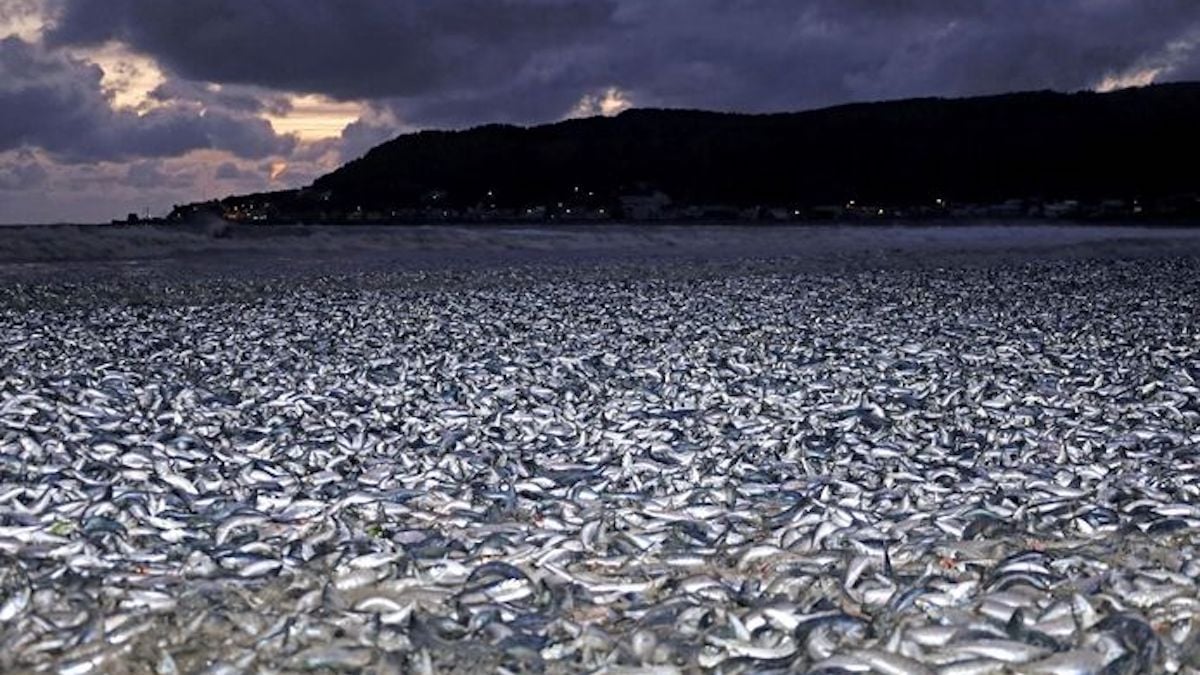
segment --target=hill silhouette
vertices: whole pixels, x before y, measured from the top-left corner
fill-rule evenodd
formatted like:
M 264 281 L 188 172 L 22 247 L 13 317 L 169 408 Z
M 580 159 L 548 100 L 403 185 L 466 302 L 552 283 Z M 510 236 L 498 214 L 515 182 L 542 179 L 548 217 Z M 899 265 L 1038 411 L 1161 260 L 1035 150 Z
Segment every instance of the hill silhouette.
M 958 99 L 929 98 L 847 105 L 799 113 L 745 114 L 635 108 L 610 118 L 579 119 L 532 127 L 490 125 L 462 131 L 427 131 L 399 136 L 299 190 L 223 200 L 222 207 L 257 208 L 272 219 L 369 212 L 414 215 L 461 209 L 520 213 L 576 207 L 619 216 L 621 195 L 661 192 L 675 204 L 802 208 L 850 202 L 924 206 L 940 199 L 957 203 L 988 203 L 1006 200 L 1158 200 L 1200 193 L 1200 176 L 1194 166 L 1200 150 L 1200 83 L 1179 83 L 1102 93 L 1033 92 Z

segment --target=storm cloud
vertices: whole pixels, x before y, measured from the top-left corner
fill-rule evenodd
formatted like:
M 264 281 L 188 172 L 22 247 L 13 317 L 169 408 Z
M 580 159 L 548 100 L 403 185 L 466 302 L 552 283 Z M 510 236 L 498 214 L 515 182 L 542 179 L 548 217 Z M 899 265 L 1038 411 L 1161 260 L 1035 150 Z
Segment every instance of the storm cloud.
M 138 158 L 178 156 L 195 149 L 223 149 L 241 157 L 258 158 L 290 150 L 296 139 L 275 134 L 269 123 L 257 116 L 178 105 L 159 107 L 142 114 L 114 108 L 101 86 L 102 71 L 98 66 L 53 53 L 13 36 L 0 40 L 0 108 L 6 112 L 0 117 L 0 151 L 29 146 L 45 149 L 53 158 L 69 161 L 118 161 Z
M 82 0 L 63 2 L 57 23 L 46 39 L 50 45 L 93 45 L 116 39 L 151 55 L 174 72 L 189 79 L 258 85 L 292 91 L 318 92 L 345 99 L 419 95 L 437 91 L 470 89 L 509 77 L 534 55 L 588 39 L 607 23 L 616 6 L 611 0 L 440 0 L 436 2 L 397 2 L 390 0 L 350 0 L 331 2 L 210 0 L 161 3 L 156 0 L 107 0 L 102 3 Z
M 83 45 L 118 40 L 154 57 L 181 77 L 387 102 L 405 121 L 422 126 L 457 126 L 488 121 L 535 122 L 563 117 L 581 98 L 614 86 L 628 93 L 636 104 L 752 111 L 796 109 L 863 99 L 934 95 L 951 96 L 1028 89 L 1082 89 L 1138 69 L 1155 69 L 1160 80 L 1196 73 L 1197 59 L 1191 49 L 1200 35 L 1200 7 L 1192 0 L 967 0 L 440 0 L 433 2 L 362 0 L 304 3 L 302 10 L 291 0 L 178 0 L 168 3 L 151 0 L 62 0 L 49 44 Z

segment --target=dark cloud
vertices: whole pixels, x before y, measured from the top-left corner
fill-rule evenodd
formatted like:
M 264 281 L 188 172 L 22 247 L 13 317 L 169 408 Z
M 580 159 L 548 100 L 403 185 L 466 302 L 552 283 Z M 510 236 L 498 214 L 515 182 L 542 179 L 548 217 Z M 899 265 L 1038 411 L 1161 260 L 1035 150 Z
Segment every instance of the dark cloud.
M 208 147 L 219 150 L 225 150 L 243 158 L 259 158 L 277 154 L 288 154 L 295 145 L 295 138 L 288 136 L 277 136 L 269 122 L 260 118 L 230 115 L 222 112 L 207 111 L 199 117 L 198 127 L 202 128 L 208 139 Z
M 467 89 L 510 76 L 534 54 L 587 38 L 613 12 L 614 0 L 439 0 L 435 2 L 397 2 L 393 0 L 346 0 L 298 3 L 293 0 L 216 0 L 169 2 L 154 0 L 61 1 L 57 22 L 46 38 L 51 45 L 93 45 L 116 39 L 149 54 L 181 77 L 194 80 L 260 85 L 288 91 L 318 92 L 345 99 L 420 94 L 449 89 Z
M 0 40 L 0 123 L 0 151 L 23 147 L 40 147 L 61 161 L 129 160 L 134 158 L 179 156 L 195 149 L 225 149 L 239 156 L 257 158 L 290 151 L 296 142 L 293 137 L 277 136 L 267 121 L 253 115 L 182 104 L 157 108 L 140 115 L 132 111 L 115 109 L 101 87 L 102 71 L 98 66 L 46 51 L 19 38 L 11 37 Z
M 933 95 L 955 96 L 1029 89 L 1080 89 L 1095 85 L 1106 73 L 1128 69 L 1200 25 L 1200 6 L 1190 0 L 1145 3 L 1137 0 L 981 0 L 977 1 L 829 0 L 798 1 L 780 0 L 626 0 L 617 18 L 630 46 L 606 58 L 615 82 L 635 91 L 639 101 L 664 105 L 759 111 L 805 108 L 856 100 Z M 697 20 L 672 21 L 687 12 Z
M 1166 58 L 1167 45 L 1198 38 L 1200 7 L 1194 0 L 825 0 L 439 0 L 433 3 L 386 0 L 315 0 L 299 6 L 290 0 L 173 0 L 60 0 L 59 21 L 48 37 L 50 44 L 93 44 L 116 38 L 150 55 L 182 78 L 374 100 L 392 107 L 404 121 L 419 126 L 458 126 L 488 121 L 534 122 L 561 118 L 583 96 L 614 86 L 630 92 L 637 104 L 759 111 L 804 108 L 855 100 L 926 95 L 964 95 L 1025 89 L 1082 89 L 1137 67 L 1158 67 L 1160 80 L 1195 74 L 1200 68 L 1189 51 Z

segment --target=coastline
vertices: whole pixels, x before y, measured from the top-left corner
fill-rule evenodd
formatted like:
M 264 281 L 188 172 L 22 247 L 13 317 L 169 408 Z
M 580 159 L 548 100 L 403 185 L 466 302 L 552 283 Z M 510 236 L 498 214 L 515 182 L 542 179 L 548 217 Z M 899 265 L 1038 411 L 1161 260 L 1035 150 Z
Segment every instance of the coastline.
M 968 223 L 806 224 L 570 224 L 545 225 L 468 223 L 440 225 L 304 225 L 236 226 L 217 228 L 153 225 L 58 225 L 0 229 L 0 271 L 7 276 L 27 274 L 36 268 L 40 274 L 86 276 L 97 266 L 157 267 L 174 274 L 207 276 L 217 269 L 237 275 L 289 274 L 294 268 L 336 274 L 368 270 L 460 268 L 534 264 L 592 265 L 636 261 L 690 260 L 785 259 L 804 268 L 936 265 L 982 260 L 1018 263 L 1031 258 L 1113 257 L 1200 253 L 1200 228 L 1193 226 L 1006 221 Z

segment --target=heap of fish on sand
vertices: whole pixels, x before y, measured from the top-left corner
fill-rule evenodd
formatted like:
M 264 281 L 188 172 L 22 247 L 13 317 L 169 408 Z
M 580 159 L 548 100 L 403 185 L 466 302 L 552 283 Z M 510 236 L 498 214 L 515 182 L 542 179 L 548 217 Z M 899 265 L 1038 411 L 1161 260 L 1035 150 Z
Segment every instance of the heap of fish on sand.
M 1200 259 L 1168 258 L 1124 261 L 1085 260 L 810 273 L 779 263 L 579 269 L 509 268 L 466 274 L 403 272 L 262 282 L 234 278 L 187 281 L 121 276 L 75 284 L 43 280 L 0 287 L 0 670 L 31 672 L 538 672 L 1083 673 L 1200 672 Z

